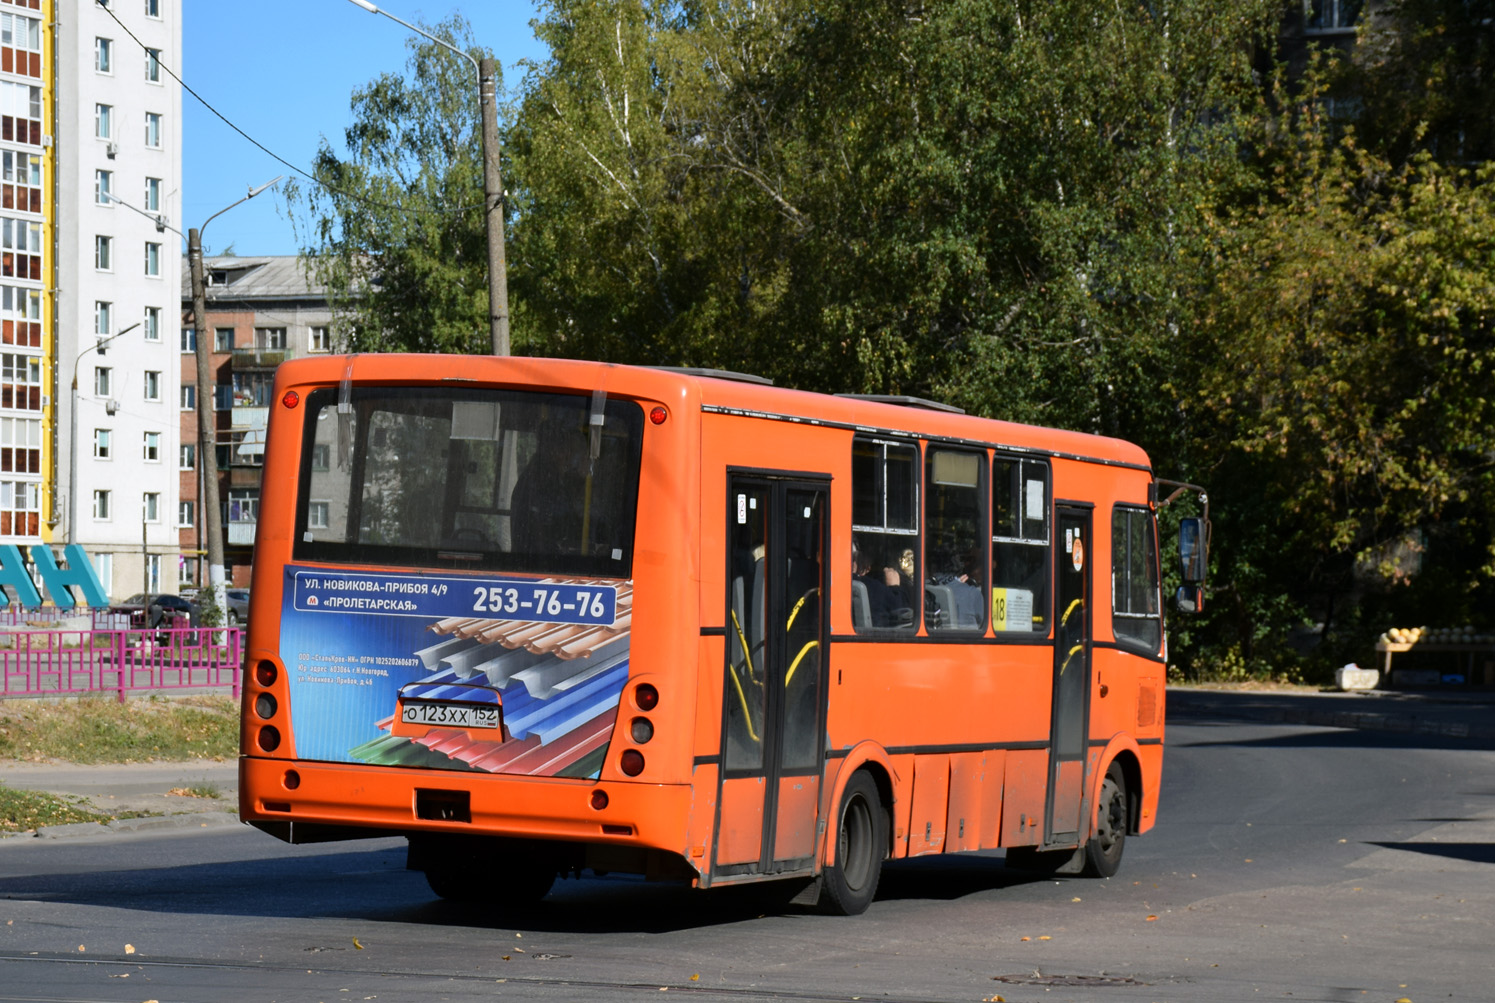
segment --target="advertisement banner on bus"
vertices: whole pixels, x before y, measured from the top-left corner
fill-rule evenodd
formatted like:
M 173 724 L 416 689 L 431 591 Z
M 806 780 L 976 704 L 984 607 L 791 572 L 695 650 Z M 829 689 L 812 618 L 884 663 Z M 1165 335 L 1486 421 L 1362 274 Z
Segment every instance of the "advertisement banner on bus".
M 292 723 L 300 759 L 553 776 L 595 776 L 610 737 L 628 668 L 632 582 L 614 580 L 544 579 L 467 575 L 369 573 L 286 566 L 280 651 L 289 675 Z

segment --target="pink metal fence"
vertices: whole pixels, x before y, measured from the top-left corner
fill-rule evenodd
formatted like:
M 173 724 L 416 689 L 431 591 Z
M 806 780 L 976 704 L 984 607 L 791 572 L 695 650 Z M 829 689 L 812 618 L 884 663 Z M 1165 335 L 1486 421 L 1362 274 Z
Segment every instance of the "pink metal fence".
M 242 631 L 238 628 L 188 628 L 141 630 L 32 630 L 0 630 L 0 697 L 73 695 L 112 692 L 123 702 L 130 692 L 220 688 L 229 688 L 236 699 L 240 694 L 242 663 Z

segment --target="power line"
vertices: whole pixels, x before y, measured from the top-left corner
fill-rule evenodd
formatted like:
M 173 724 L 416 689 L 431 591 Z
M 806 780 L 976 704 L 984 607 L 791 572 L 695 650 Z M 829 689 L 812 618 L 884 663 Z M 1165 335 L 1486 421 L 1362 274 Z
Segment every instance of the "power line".
M 334 196 L 344 198 L 370 206 L 402 212 L 435 215 L 456 214 L 485 209 L 485 204 L 476 204 L 448 209 L 410 208 L 397 204 L 382 202 L 359 194 L 338 190 L 272 151 L 242 129 L 218 110 L 183 80 L 164 62 L 157 56 L 156 63 L 174 80 L 206 109 L 254 146 L 282 165 Z M 103 10 L 143 51 L 152 52 L 119 18 L 105 0 L 95 0 L 96 6 Z

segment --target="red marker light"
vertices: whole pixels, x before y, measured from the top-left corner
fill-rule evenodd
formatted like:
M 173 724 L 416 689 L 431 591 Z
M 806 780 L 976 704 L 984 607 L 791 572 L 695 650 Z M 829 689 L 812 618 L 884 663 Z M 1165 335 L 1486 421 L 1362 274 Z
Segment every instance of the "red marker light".
M 643 771 L 645 763 L 643 755 L 634 749 L 628 749 L 623 752 L 620 758 L 620 767 L 623 773 L 631 777 L 637 776 Z
M 642 683 L 636 687 L 634 698 L 639 709 L 646 711 L 651 711 L 658 705 L 659 697 L 658 691 L 652 684 Z
M 662 424 L 667 420 L 668 412 L 666 408 L 662 406 L 655 406 L 649 413 L 649 418 L 652 423 L 656 425 Z
M 590 796 L 590 805 L 595 810 L 603 810 L 609 805 L 609 797 L 605 790 L 598 789 L 594 789 Z
M 293 390 L 289 390 L 282 396 L 282 403 L 285 408 L 289 409 L 293 409 L 298 406 L 300 399 L 299 394 Z

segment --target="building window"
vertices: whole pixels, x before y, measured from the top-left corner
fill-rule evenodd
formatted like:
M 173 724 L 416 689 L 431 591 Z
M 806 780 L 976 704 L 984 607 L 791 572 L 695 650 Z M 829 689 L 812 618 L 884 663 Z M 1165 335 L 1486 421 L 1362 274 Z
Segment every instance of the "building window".
M 102 170 L 95 170 L 95 200 L 97 204 L 112 205 L 112 171 Z
M 100 336 L 106 336 L 112 333 L 112 303 L 105 301 L 96 301 L 95 308 L 95 335 Z
M 161 373 L 157 371 L 144 371 L 144 400 L 149 401 L 159 401 L 161 388 Z
M 273 372 L 236 370 L 233 374 L 234 405 L 240 407 L 266 407 L 270 405 L 274 376 Z
M 146 564 L 147 578 L 149 586 L 148 591 L 155 592 L 159 591 L 161 587 L 161 555 L 157 554 L 147 555 Z M 159 521 L 156 517 L 149 521 Z
M 1047 632 L 1049 621 L 1047 614 L 1049 569 L 1049 468 L 1045 461 L 996 455 L 992 464 L 992 627 L 998 632 Z
M 107 596 L 112 591 L 112 553 L 96 553 L 91 555 L 95 570 Z
M 41 420 L 15 417 L 0 418 L 0 471 L 41 474 L 41 449 L 42 437 Z
M 160 342 L 160 332 L 161 308 L 155 307 L 146 307 L 144 311 L 143 324 L 143 339 L 148 342 Z
M 99 397 L 109 397 L 112 392 L 112 367 L 95 367 L 94 394 Z
M 183 384 L 180 389 L 180 409 L 184 411 L 192 411 L 195 407 L 195 401 L 196 387 L 192 384 Z
M 180 527 L 187 528 L 192 528 L 195 524 L 195 503 L 191 501 L 180 501 L 179 508 L 178 523 Z
M 96 138 L 107 139 L 113 138 L 113 126 L 112 105 L 97 103 L 95 107 L 95 130 Z
M 0 536 L 34 536 L 39 532 L 40 492 L 41 484 L 30 481 L 0 481 Z
M 180 344 L 180 351 L 185 354 L 188 353 L 195 353 L 196 345 L 195 328 L 185 327 L 181 329 Z
M 1364 0 L 1304 0 L 1305 27 L 1309 32 L 1353 30 L 1364 5 Z
M 161 244 L 154 242 L 146 242 L 144 249 L 144 274 L 149 277 L 160 277 L 160 266 Z
M 312 458 L 311 470 L 318 472 L 327 472 L 330 468 L 330 451 L 331 447 L 329 443 L 320 443 L 312 445 Z
M 107 489 L 93 491 L 92 515 L 95 520 L 108 520 L 111 516 L 111 492 Z
M 6 253 L 0 257 L 0 275 L 11 277 L 37 280 L 41 279 L 42 223 L 5 217 L 0 219 L 0 245 Z
M 144 0 L 145 16 L 152 18 L 160 18 L 159 7 L 159 0 Z
M 307 529 L 328 529 L 330 510 L 330 502 L 313 500 L 308 503 Z
M 161 433 L 147 430 L 144 434 L 143 443 L 143 460 L 150 462 L 160 462 L 160 445 Z
M 112 270 L 112 237 L 103 235 L 96 235 L 95 242 L 95 266 L 97 270 L 106 271 Z
M 1117 641 L 1155 654 L 1161 644 L 1162 632 L 1158 559 L 1153 516 L 1148 509 L 1117 506 L 1113 511 L 1112 543 L 1113 632 Z
M 233 402 L 233 384 L 215 384 L 214 389 L 214 410 L 227 411 L 232 410 Z
M 215 328 L 215 333 L 214 352 L 229 352 L 233 350 L 234 338 L 234 328 Z
M 41 20 L 7 13 L 0 16 L 0 46 L 9 47 L 34 52 L 41 52 Z M 27 76 L 27 67 L 25 62 L 18 62 L 15 72 Z M 40 76 L 34 72 L 29 75 Z M 38 6 L 33 2 L 33 9 Z
M 160 83 L 160 49 L 145 48 L 145 79 L 149 82 Z
M 179 448 L 179 469 L 184 470 L 191 470 L 195 469 L 196 448 L 195 444 L 182 444 Z
M 260 350 L 284 350 L 287 342 L 285 328 L 255 328 L 255 349 Z
M 162 116 L 158 113 L 146 112 L 145 117 L 145 145 L 149 148 L 159 149 L 162 145 Z
M 111 459 L 111 446 L 112 432 L 108 429 L 94 429 L 93 457 L 97 459 Z
M 258 489 L 231 489 L 229 493 L 228 508 L 228 523 L 253 523 L 257 520 Z
M 154 523 L 160 520 L 160 494 L 155 492 L 148 492 L 143 494 L 142 503 L 144 521 Z
M 95 42 L 95 67 L 97 72 L 106 73 L 112 73 L 112 39 L 96 37 Z
M 42 411 L 41 370 L 41 358 L 29 355 L 5 353 L 0 355 L 0 408 Z
M 309 352 L 330 352 L 331 348 L 330 337 L 330 329 L 325 326 L 312 326 L 310 330 Z
M 160 211 L 161 178 L 146 177 L 145 181 L 144 200 L 144 209 L 154 212 Z
M 858 633 L 881 629 L 916 630 L 918 622 L 919 580 L 919 451 L 917 445 L 889 440 L 856 438 L 853 442 L 852 468 L 853 574 L 853 626 Z

